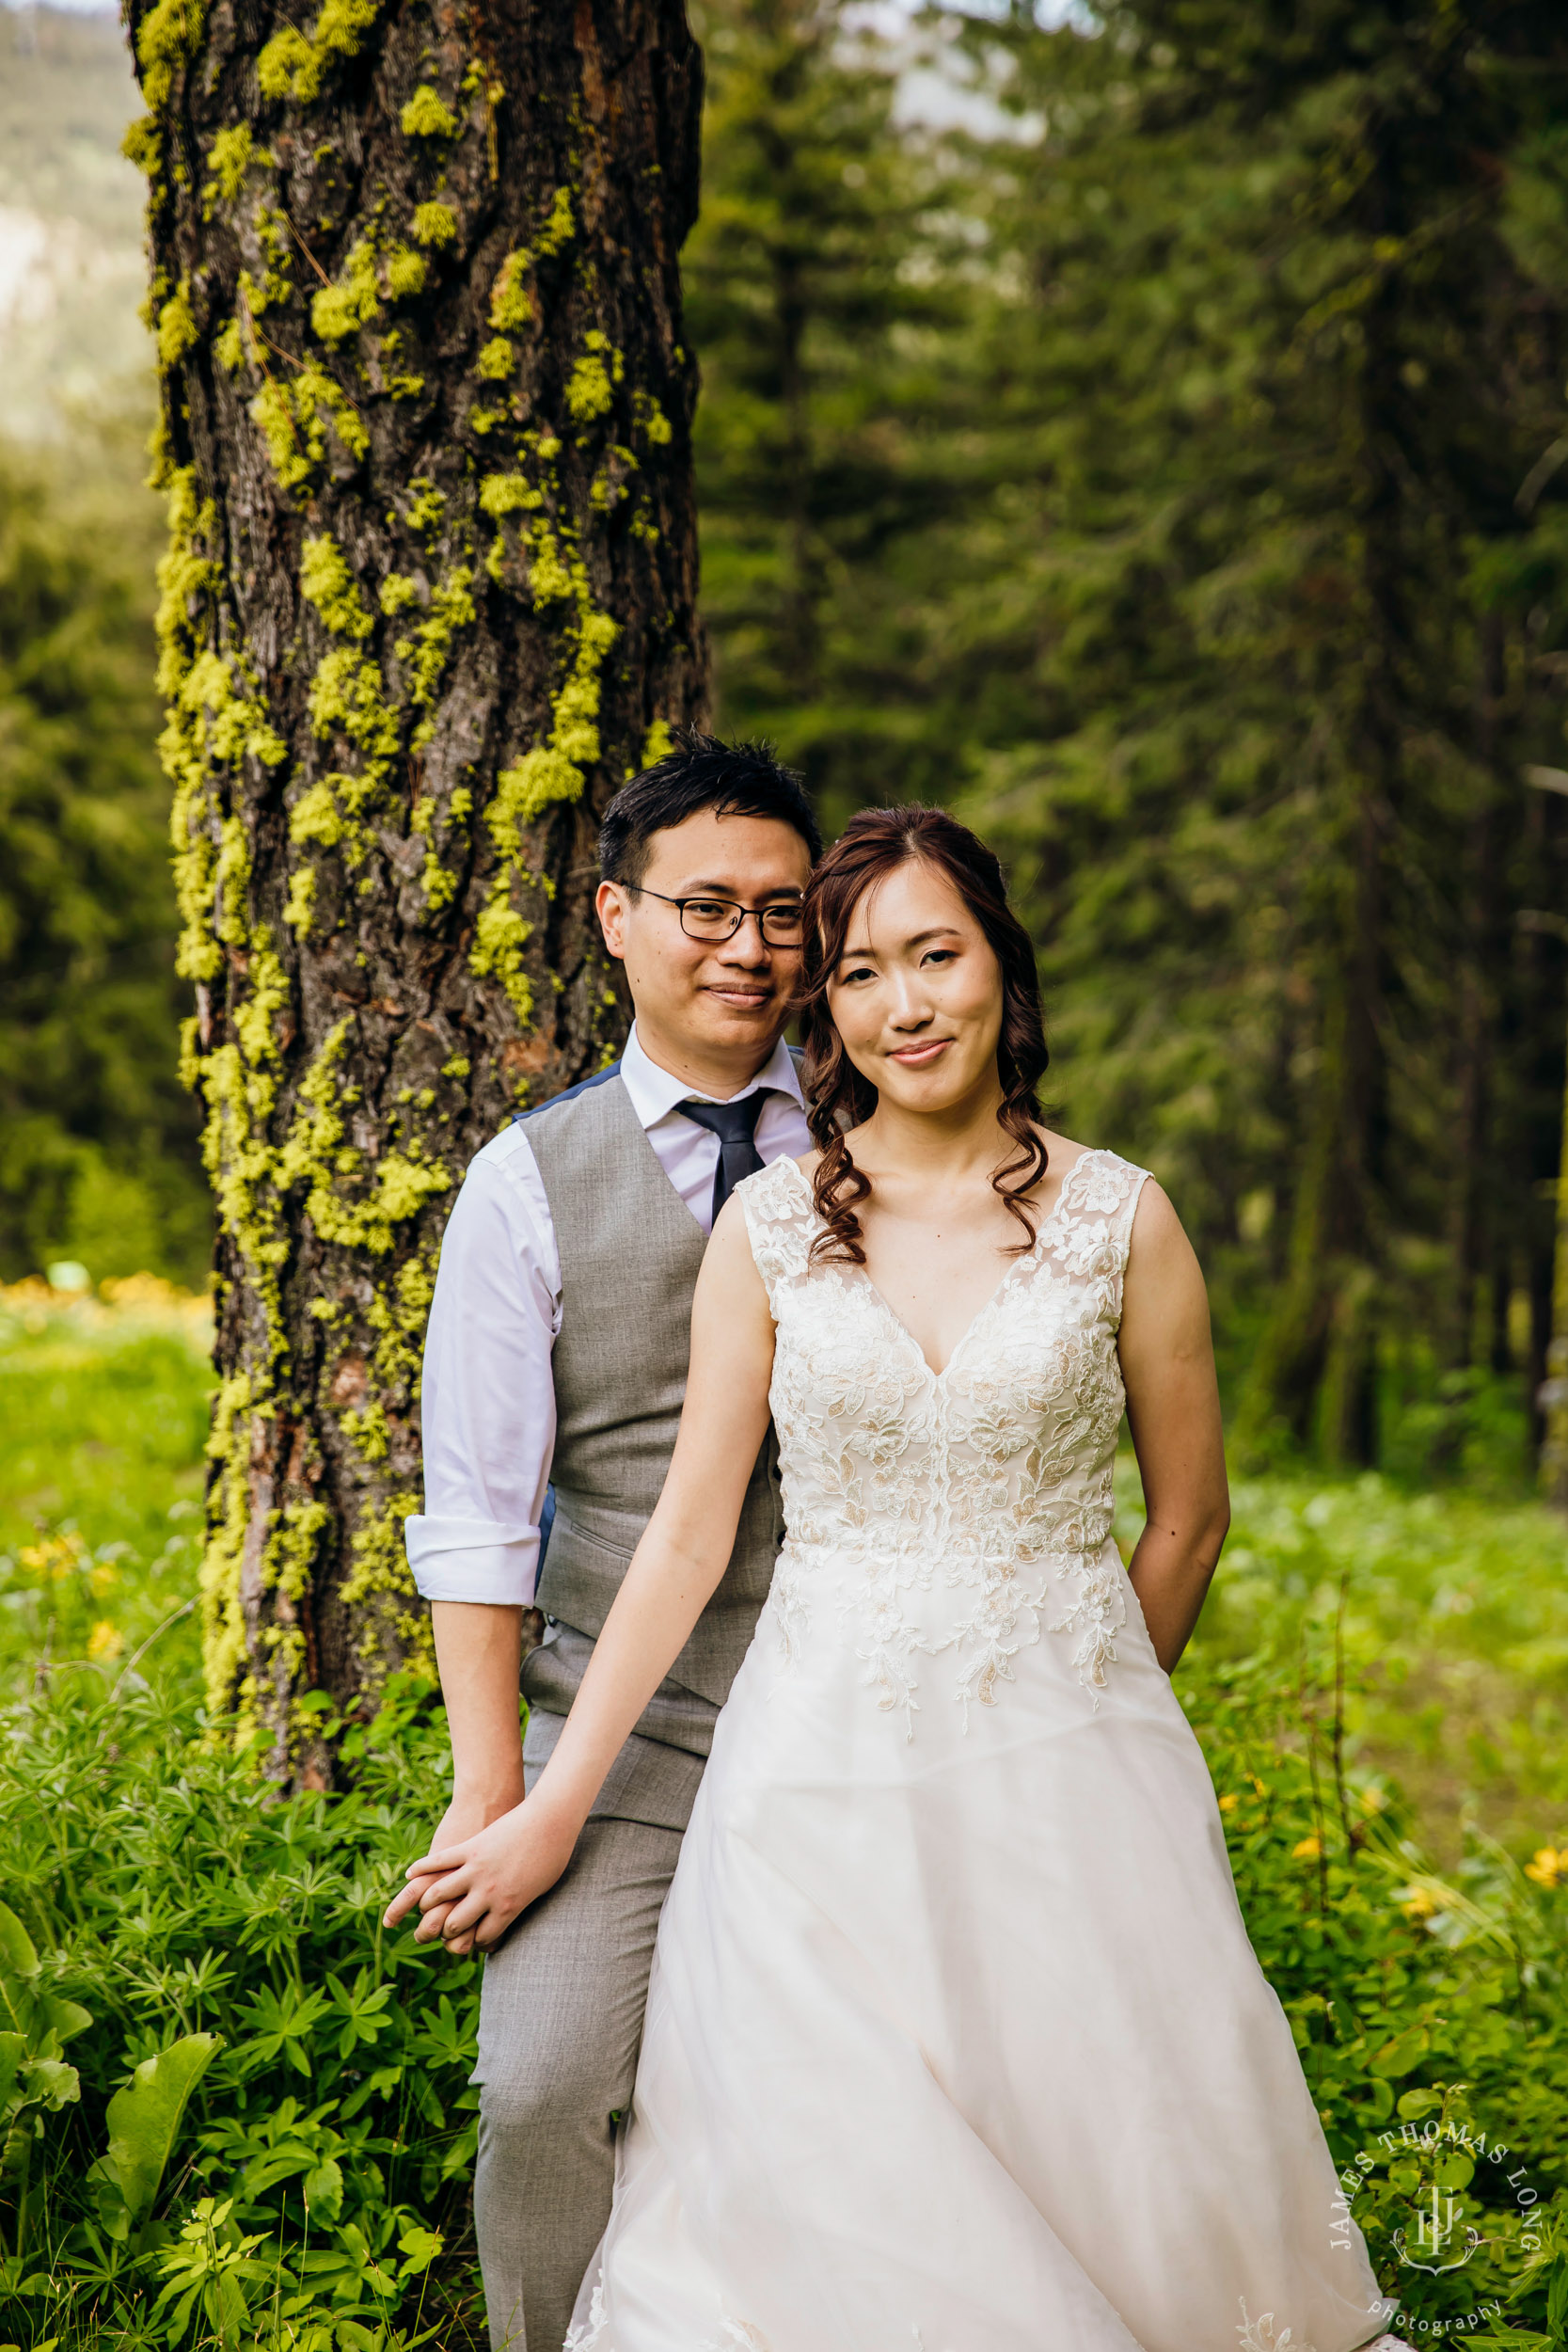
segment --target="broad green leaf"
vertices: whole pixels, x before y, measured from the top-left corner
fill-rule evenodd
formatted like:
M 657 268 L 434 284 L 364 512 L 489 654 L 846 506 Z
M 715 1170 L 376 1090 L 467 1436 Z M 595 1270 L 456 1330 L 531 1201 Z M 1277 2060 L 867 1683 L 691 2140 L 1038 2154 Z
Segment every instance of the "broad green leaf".
M 312 2211 L 320 2211 L 328 2221 L 336 2222 L 341 2213 L 343 2186 L 342 2170 L 336 2160 L 329 2157 L 312 2167 L 303 2182 L 304 2194 Z
M 1368 2121 L 1375 2123 L 1385 2122 L 1393 2111 L 1394 2100 L 1391 2083 L 1380 2077 L 1373 2077 L 1367 2085 L 1368 2095 L 1360 2111 Z
M 27 2045 L 25 2037 L 18 2031 L 0 2031 L 0 2116 L 5 2115 L 15 2091 L 18 2074 L 26 2058 Z
M 1370 2067 L 1375 2074 L 1393 2079 L 1409 2073 L 1421 2059 L 1430 2045 L 1430 2038 L 1424 2026 L 1417 2025 L 1397 2035 L 1372 2057 Z
M 190 2093 L 221 2045 L 218 2036 L 202 2033 L 185 2036 L 137 2067 L 129 2085 L 118 2091 L 108 2106 L 109 2144 L 107 2157 L 133 2227 L 150 2209 L 163 2177 Z
M 430 2232 L 416 2226 L 404 2232 L 399 2238 L 399 2249 L 404 2257 L 399 2276 L 405 2280 L 421 2274 L 442 2250 L 444 2240 L 441 2233 Z
M 27 2102 L 40 2101 L 51 2112 L 80 2097 L 80 2081 L 76 2068 L 57 2058 L 44 2058 L 32 2059 L 22 2072 Z
M 80 2004 L 59 1996 L 51 1995 L 44 1998 L 42 2008 L 47 2024 L 62 2043 L 83 2031 L 93 2023 L 92 2013 Z
M 29 1979 L 37 1976 L 40 1964 L 35 1947 L 23 1923 L 6 1904 L 0 1902 L 0 1969 L 19 1979 Z

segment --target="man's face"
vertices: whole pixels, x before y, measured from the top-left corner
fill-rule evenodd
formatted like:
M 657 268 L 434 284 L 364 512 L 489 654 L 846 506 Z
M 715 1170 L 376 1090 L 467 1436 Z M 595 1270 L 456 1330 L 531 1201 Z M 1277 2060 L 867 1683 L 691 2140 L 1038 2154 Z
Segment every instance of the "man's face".
M 596 902 L 607 946 L 625 964 L 642 1041 L 656 1058 L 713 1056 L 735 1064 L 742 1086 L 770 1050 L 784 1026 L 799 970 L 800 948 L 770 946 L 751 914 L 728 940 L 705 942 L 686 935 L 674 899 L 711 896 L 754 910 L 798 903 L 811 869 L 807 845 L 792 826 L 779 819 L 704 810 L 652 835 L 648 866 L 637 892 L 613 882 L 600 883 Z

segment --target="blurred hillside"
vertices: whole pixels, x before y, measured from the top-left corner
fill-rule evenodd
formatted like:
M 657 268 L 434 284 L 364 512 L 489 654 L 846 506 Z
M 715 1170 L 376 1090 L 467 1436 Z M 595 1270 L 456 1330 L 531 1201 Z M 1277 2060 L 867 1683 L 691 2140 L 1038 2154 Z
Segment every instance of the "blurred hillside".
M 68 431 L 72 409 L 130 404 L 150 409 L 149 339 L 137 313 L 144 294 L 140 181 L 119 151 L 120 137 L 137 103 L 129 56 L 117 13 L 70 13 L 47 8 L 0 8 L 0 434 L 55 439 Z
M 140 182 L 119 150 L 136 93 L 117 16 L 0 8 L 0 1279 L 19 1279 L 59 1258 L 85 1263 L 97 1279 L 151 1269 L 198 1283 L 206 1266 L 210 1220 L 192 1108 L 176 1079 L 177 1030 L 185 993 L 173 976 L 174 905 L 166 864 L 166 795 L 157 764 L 151 613 L 162 516 L 143 477 L 153 402 L 149 341 L 137 312 L 143 294 Z

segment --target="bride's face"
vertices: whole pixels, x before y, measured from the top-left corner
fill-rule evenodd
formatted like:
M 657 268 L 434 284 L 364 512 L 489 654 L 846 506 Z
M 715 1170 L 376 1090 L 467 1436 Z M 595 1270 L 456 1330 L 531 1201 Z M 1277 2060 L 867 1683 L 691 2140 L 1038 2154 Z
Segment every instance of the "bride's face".
M 947 1111 L 997 1087 L 996 1057 L 1003 1014 L 1002 978 L 997 958 L 960 896 L 943 874 L 912 857 L 863 895 L 851 914 L 844 951 L 827 992 L 828 1007 L 851 1061 L 885 1100 L 924 1114 Z

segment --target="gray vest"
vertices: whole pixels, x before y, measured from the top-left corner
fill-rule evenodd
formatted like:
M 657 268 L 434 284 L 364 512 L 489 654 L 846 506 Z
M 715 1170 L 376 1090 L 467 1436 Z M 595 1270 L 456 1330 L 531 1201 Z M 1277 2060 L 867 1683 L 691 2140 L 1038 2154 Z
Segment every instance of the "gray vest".
M 554 1222 L 562 1275 L 562 1327 L 552 1356 L 558 1426 L 552 1469 L 557 1509 L 535 1598 L 552 1624 L 546 1643 L 527 1658 L 522 1687 L 532 1708 L 565 1713 L 663 1484 L 675 1439 L 688 1374 L 691 1295 L 706 1245 L 702 1231 L 659 1165 L 616 1072 L 553 1100 L 527 1117 L 526 1128 Z M 784 1534 L 775 1445 L 770 1433 L 749 1481 L 730 1564 L 680 1656 L 637 1727 L 643 1736 L 705 1756 L 715 1720 L 755 1630 Z

